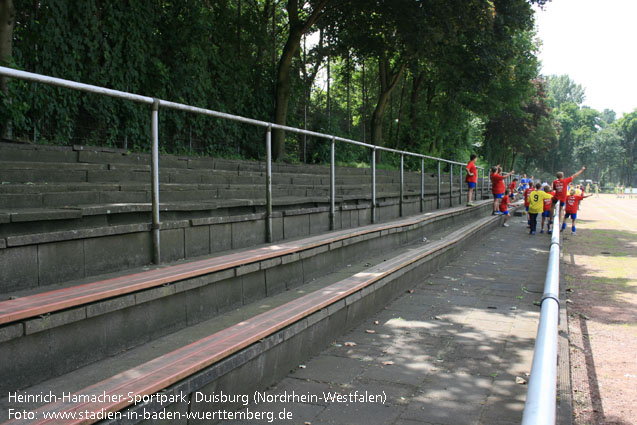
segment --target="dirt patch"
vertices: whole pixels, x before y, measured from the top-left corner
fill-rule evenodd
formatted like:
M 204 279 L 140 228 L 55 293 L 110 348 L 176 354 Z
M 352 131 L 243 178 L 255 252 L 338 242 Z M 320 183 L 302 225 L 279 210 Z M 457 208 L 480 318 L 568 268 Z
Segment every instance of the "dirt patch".
M 633 213 L 637 208 L 637 199 L 617 198 L 613 195 L 603 195 L 598 198 L 589 198 L 582 202 L 577 223 L 577 235 L 571 235 L 569 219 L 567 229 L 563 233 L 563 253 L 565 282 L 569 299 L 567 306 L 570 339 L 571 375 L 573 392 L 574 424 L 637 424 L 637 291 L 637 219 Z

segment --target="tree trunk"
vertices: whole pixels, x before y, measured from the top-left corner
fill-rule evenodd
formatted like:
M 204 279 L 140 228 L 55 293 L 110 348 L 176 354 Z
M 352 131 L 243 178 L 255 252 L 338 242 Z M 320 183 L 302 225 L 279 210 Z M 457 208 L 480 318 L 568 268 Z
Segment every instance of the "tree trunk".
M 13 0 L 0 0 L 0 65 L 7 67 L 11 65 L 12 51 L 12 39 L 15 20 L 15 10 Z M 2 137 L 5 138 L 10 139 L 12 135 L 12 124 L 10 120 L 8 120 L 2 124 Z M 8 77 L 0 77 L 0 89 L 6 97 L 8 95 Z
M 287 7 L 289 22 L 289 31 L 288 38 L 283 50 L 278 67 L 276 81 L 274 123 L 282 125 L 286 125 L 287 121 L 287 111 L 290 97 L 291 85 L 290 72 L 292 61 L 299 48 L 302 35 L 308 31 L 320 17 L 320 13 L 325 7 L 329 0 L 321 0 L 315 7 L 311 14 L 305 22 L 299 20 L 299 0 L 288 0 Z M 273 159 L 276 160 L 283 158 L 285 150 L 285 132 L 280 130 L 274 129 L 272 136 L 272 151 Z
M 409 124 L 413 126 L 415 120 L 419 96 L 422 89 L 422 82 L 424 81 L 425 73 L 424 71 L 421 71 L 416 78 L 415 75 L 413 79 L 412 89 L 410 97 Z
M 425 71 L 421 71 L 416 75 L 415 71 L 413 74 L 412 81 L 412 85 L 411 92 L 409 96 L 409 108 L 407 121 L 407 127 L 413 129 L 419 126 L 417 122 L 418 105 L 421 94 L 423 90 L 425 78 Z M 431 143 L 428 145 L 423 145 L 426 150 L 431 148 Z M 409 137 L 411 132 L 407 130 L 407 136 Z
M 320 66 L 325 55 L 325 49 L 323 47 L 323 31 L 322 28 L 319 32 L 319 41 L 315 47 L 316 53 L 316 60 L 308 73 L 305 38 L 304 38 L 303 55 L 296 58 L 303 64 L 300 68 L 301 74 L 301 81 L 303 82 L 304 92 L 304 99 L 302 103 L 302 109 L 301 114 L 303 115 L 304 129 L 307 130 L 307 125 L 308 121 L 307 116 L 310 105 L 310 95 L 312 87 L 320 69 Z M 304 134 L 305 135 L 299 135 L 299 152 L 300 156 L 299 160 L 304 163 L 307 162 L 308 148 L 308 136 Z
M 393 132 L 394 124 L 393 126 L 394 118 L 394 97 L 393 92 L 391 93 L 389 97 L 389 131 L 387 139 L 387 145 L 391 147 L 394 147 L 392 143 L 393 141 Z
M 332 132 L 331 131 L 331 90 L 330 92 L 331 86 L 331 71 L 330 67 L 331 57 L 332 56 L 328 55 L 327 60 L 327 106 L 327 125 L 328 133 Z
M 241 24 L 242 4 L 242 0 L 239 0 L 237 10 L 237 55 L 240 60 L 241 56 L 241 39 L 242 29 Z
M 366 78 L 366 71 L 365 60 L 363 57 L 362 66 L 362 136 L 362 140 L 365 144 L 367 140 L 366 133 L 366 125 L 367 115 L 366 117 L 367 110 L 366 106 L 367 104 L 367 99 L 366 82 L 365 84 Z
M 373 145 L 382 146 L 382 123 L 384 114 L 391 94 L 395 88 L 406 66 L 403 62 L 396 71 L 392 71 L 388 57 L 381 57 L 379 60 L 379 66 L 380 90 L 378 101 L 375 109 L 372 115 L 372 128 L 371 141 Z
M 403 100 L 404 96 L 407 77 L 404 77 L 399 101 L 398 114 L 397 119 L 398 121 L 396 133 L 396 141 L 394 145 L 395 145 L 397 149 L 399 149 L 400 139 L 400 130 L 402 122 L 402 118 Z
M 347 131 L 348 137 L 351 137 L 351 83 L 351 75 L 350 54 L 348 50 L 346 62 L 346 74 L 347 78 L 346 83 L 346 99 L 347 107 L 346 105 L 347 113 Z
M 525 154 L 524 161 L 524 165 L 521 171 L 521 172 L 525 173 L 527 169 L 528 171 L 529 161 L 529 156 L 526 156 Z
M 275 106 L 274 123 L 282 125 L 286 125 L 287 115 L 287 109 L 289 101 L 291 88 L 290 73 L 292 60 L 300 44 L 300 32 L 298 39 L 291 29 L 289 38 L 285 46 L 279 63 L 276 83 Z M 285 142 L 285 132 L 278 130 L 273 130 L 272 139 L 272 151 L 273 159 L 277 160 L 282 158 L 285 151 L 284 140 Z
M 276 104 L 276 94 L 277 90 L 276 81 L 276 0 L 272 0 L 272 14 L 271 18 L 272 18 L 271 22 L 272 26 L 272 40 L 271 59 L 272 75 L 272 79 L 274 84 L 273 91 L 275 98 L 275 106 Z
M 628 170 L 627 168 L 628 173 L 627 174 L 628 184 L 632 186 L 634 181 L 634 172 L 635 150 L 635 146 L 637 142 L 637 140 L 633 140 L 630 146 L 630 152 L 628 158 Z

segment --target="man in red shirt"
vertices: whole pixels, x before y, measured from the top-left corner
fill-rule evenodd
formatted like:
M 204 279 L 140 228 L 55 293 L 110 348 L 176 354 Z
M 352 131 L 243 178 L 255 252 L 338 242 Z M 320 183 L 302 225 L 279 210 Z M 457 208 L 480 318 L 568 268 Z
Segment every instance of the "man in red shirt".
M 467 206 L 473 206 L 472 200 L 473 198 L 473 192 L 476 187 L 477 183 L 477 168 L 475 162 L 477 155 L 472 153 L 470 156 L 470 160 L 466 167 L 467 174 L 466 178 L 466 182 L 468 187 L 467 196 Z
M 567 195 L 568 184 L 572 182 L 573 178 L 579 176 L 586 168 L 584 165 L 579 171 L 570 177 L 564 179 L 564 173 L 560 171 L 556 175 L 557 179 L 553 181 L 552 188 L 556 192 L 555 197 L 560 203 L 560 207 L 559 212 L 560 216 L 560 220 L 562 220 L 563 214 L 563 209 Z
M 497 166 L 492 167 L 490 177 L 492 185 L 492 191 L 494 198 L 493 210 L 492 215 L 496 215 L 498 213 L 501 200 L 504 196 L 505 188 L 504 178 L 505 178 L 513 174 L 514 172 L 513 170 L 506 175 L 502 175 L 499 163 Z
M 576 231 L 575 222 L 577 218 L 577 214 L 579 207 L 579 202 L 585 198 L 593 195 L 578 196 L 574 194 L 576 193 L 575 189 L 571 189 L 570 195 L 566 197 L 565 202 L 565 208 L 566 212 L 562 226 L 562 232 L 566 227 L 566 219 L 571 218 L 572 220 L 572 234 L 575 235 Z

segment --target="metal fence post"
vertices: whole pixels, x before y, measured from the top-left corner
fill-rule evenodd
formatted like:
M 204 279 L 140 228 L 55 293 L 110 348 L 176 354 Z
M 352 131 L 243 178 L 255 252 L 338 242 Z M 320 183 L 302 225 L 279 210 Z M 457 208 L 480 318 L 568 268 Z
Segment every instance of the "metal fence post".
M 463 178 L 462 167 L 459 166 L 459 205 L 462 205 L 463 201 L 463 191 L 462 189 L 463 185 L 462 176 Z
M 152 189 L 152 226 L 153 252 L 153 260 L 154 264 L 159 264 L 161 260 L 160 229 L 159 193 L 159 135 L 158 112 L 160 103 L 159 99 L 154 99 L 152 104 L 151 123 L 151 135 L 152 139 L 151 148 Z
M 371 163 L 372 177 L 372 192 L 371 215 L 371 222 L 375 224 L 377 219 L 376 214 L 376 208 L 377 210 L 376 203 L 376 148 L 373 148 L 372 151 Z
M 451 162 L 449 165 L 449 181 L 450 185 L 449 194 L 450 203 L 449 207 L 452 207 L 453 205 L 453 165 Z
M 478 174 L 478 180 L 476 190 L 476 201 L 477 199 L 478 193 L 480 194 L 480 198 L 482 201 L 483 197 L 484 199 L 482 189 L 483 191 L 483 172 L 482 168 L 477 170 Z
M 420 213 L 424 212 L 424 198 L 425 178 L 424 163 L 424 159 L 425 158 L 421 159 L 421 183 L 420 204 Z
M 273 211 L 272 202 L 272 141 L 271 137 L 272 133 L 272 127 L 268 125 L 266 133 L 266 242 L 270 243 L 273 242 L 272 209 Z
M 404 207 L 403 203 L 404 191 L 404 154 L 401 154 L 400 163 L 400 184 L 399 197 L 400 195 L 399 204 L 399 215 L 401 218 L 404 214 Z
M 441 163 L 439 160 L 437 163 L 437 209 L 441 209 Z
M 331 140 L 330 153 L 330 211 L 329 216 L 330 230 L 335 230 L 335 199 L 336 195 L 335 186 L 335 139 L 333 136 Z

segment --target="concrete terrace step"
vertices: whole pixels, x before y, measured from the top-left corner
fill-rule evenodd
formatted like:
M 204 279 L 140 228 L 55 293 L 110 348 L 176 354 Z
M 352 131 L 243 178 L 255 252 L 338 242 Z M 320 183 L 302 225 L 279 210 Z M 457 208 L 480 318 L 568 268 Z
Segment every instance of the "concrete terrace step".
M 0 185 L 0 209 L 19 208 L 57 207 L 87 204 L 128 203 L 136 203 L 151 202 L 151 184 L 142 182 L 122 183 L 66 182 L 29 182 L 27 183 L 7 183 Z M 230 199 L 235 198 L 265 198 L 265 185 L 246 184 L 239 180 L 225 183 L 160 183 L 160 200 L 169 202 L 178 201 L 205 201 L 214 198 Z M 274 197 L 297 196 L 327 196 L 329 192 L 329 184 L 296 184 L 288 182 L 273 185 L 273 193 Z M 349 184 L 341 184 L 336 186 L 337 195 L 371 194 L 371 185 Z M 399 186 L 394 183 L 377 183 L 377 193 L 397 193 Z M 408 184 L 403 187 L 406 192 L 420 192 L 420 184 Z M 425 192 L 436 192 L 436 187 L 432 182 L 426 182 Z
M 12 210 L 24 208 L 44 208 L 69 207 L 90 204 L 143 203 L 151 202 L 152 194 L 150 187 L 143 185 L 102 185 L 94 189 L 90 183 L 83 187 L 76 185 L 72 187 L 61 185 L 48 185 L 37 187 L 30 185 L 22 187 L 15 185 L 6 185 L 0 188 L 0 209 Z M 168 184 L 160 186 L 160 202 L 197 201 L 206 202 L 216 199 L 265 199 L 265 189 L 254 185 L 205 185 Z M 272 188 L 273 198 L 288 197 L 329 197 L 329 187 L 324 186 L 280 185 Z M 371 187 L 356 185 L 350 185 L 346 187 L 339 186 L 335 189 L 337 197 L 349 195 L 361 195 L 361 200 L 371 193 Z M 398 189 L 391 185 L 377 185 L 378 196 L 399 196 Z M 419 194 L 421 188 L 404 187 L 404 193 L 408 195 Z M 426 195 L 435 194 L 435 188 L 425 187 Z
M 14 385 L 21 387 L 52 373 L 58 373 L 146 341 L 149 335 L 161 335 L 206 319 L 232 308 L 296 287 L 358 259 L 395 249 L 409 242 L 422 241 L 424 231 L 430 236 L 487 212 L 487 204 L 473 209 L 458 208 L 443 212 L 425 215 L 384 225 L 367 226 L 354 230 L 342 231 L 292 242 L 241 251 L 188 263 L 158 268 L 129 275 L 47 291 L 37 290 L 14 293 L 18 298 L 0 302 L 0 339 L 7 342 L 0 345 L 0 355 L 18 351 L 20 360 L 4 366 L 16 367 L 16 362 L 24 363 L 24 372 L 14 373 Z M 81 330 L 93 342 L 84 346 L 77 346 L 72 329 Z M 58 358 L 57 350 L 69 354 L 69 358 Z M 55 348 L 46 346 L 50 337 L 56 341 Z M 124 317 L 131 326 L 124 326 Z
M 119 149 L 85 146 L 49 146 L 0 142 L 0 157 L 3 161 L 22 162 L 53 163 L 57 162 L 107 165 L 111 168 L 145 170 L 150 170 L 150 155 L 142 153 L 132 153 Z M 188 169 L 222 170 L 238 172 L 265 172 L 265 162 L 207 158 L 187 157 L 171 155 L 161 155 L 160 160 L 160 167 Z M 329 169 L 328 165 L 273 163 L 273 173 L 298 173 L 329 176 Z M 337 174 L 371 175 L 371 168 L 347 168 L 337 167 Z M 395 174 L 395 171 L 385 170 L 377 170 L 377 176 Z
M 153 260 L 152 248 L 150 171 L 147 154 L 131 154 L 114 149 L 17 145 L 0 142 L 0 158 L 7 167 L 0 167 L 0 172 L 21 173 L 9 176 L 13 181 L 2 180 L 0 186 L 0 292 L 49 284 L 150 264 Z M 161 261 L 166 262 L 245 247 L 266 242 L 265 180 L 263 163 L 258 162 L 162 156 L 160 177 Z M 374 212 L 377 223 L 462 202 L 459 192 L 449 195 L 446 179 L 442 179 L 441 202 L 437 204 L 435 180 L 427 176 L 424 201 L 420 201 L 420 173 L 406 173 L 402 203 L 399 198 L 398 172 L 377 170 L 377 204 L 372 209 L 370 169 L 336 168 L 336 200 L 334 216 L 330 218 L 329 169 L 323 166 L 274 163 L 273 206 L 271 241 L 280 241 L 370 223 Z
M 31 222 L 53 220 L 77 219 L 89 216 L 148 212 L 152 211 L 150 192 L 109 190 L 102 192 L 55 192 L 40 194 L 0 194 L 0 224 L 5 223 Z M 264 193 L 251 187 L 247 189 L 240 188 L 208 190 L 190 190 L 184 189 L 163 191 L 159 210 L 163 212 L 192 211 L 209 211 L 241 207 L 263 207 L 266 203 Z M 302 188 L 288 189 L 280 188 L 273 190 L 273 207 L 280 208 L 292 205 L 325 204 L 329 203 L 329 189 L 306 189 Z M 359 188 L 337 191 L 336 203 L 340 204 L 350 201 L 371 201 L 371 192 Z M 377 205 L 386 205 L 385 199 L 394 199 L 400 196 L 398 192 L 377 191 Z M 407 198 L 420 198 L 420 191 L 405 190 L 403 196 Z M 425 192 L 425 198 L 435 197 L 435 192 Z M 0 237 L 13 233 L 0 232 Z
M 149 154 L 130 154 L 117 149 L 76 146 L 72 147 L 58 147 L 4 143 L 0 143 L 0 182 L 20 183 L 55 182 L 88 182 L 96 184 L 103 183 L 132 182 L 146 183 L 150 181 Z M 160 157 L 160 181 L 167 183 L 228 183 L 259 184 L 264 182 L 265 164 L 258 162 L 204 158 L 194 158 L 165 155 Z M 274 163 L 273 168 L 273 184 L 329 184 L 329 167 L 320 165 Z M 371 169 L 362 168 L 348 168 L 336 167 L 336 185 L 360 185 L 361 181 L 370 180 Z M 399 183 L 399 172 L 390 170 L 377 170 L 377 183 Z M 405 183 L 419 186 L 421 177 L 419 172 L 405 172 Z M 434 174 L 426 174 L 425 179 L 433 184 L 435 179 Z M 442 185 L 448 184 L 448 179 L 443 176 Z
M 22 208 L 0 209 L 0 224 L 39 221 L 59 220 L 92 216 L 134 213 L 147 213 L 152 211 L 152 206 L 150 202 L 120 202 L 118 203 L 93 203 L 68 205 L 58 208 Z M 200 200 L 173 202 L 168 201 L 160 203 L 159 208 L 161 212 L 181 212 L 213 211 L 247 207 L 265 206 L 265 199 L 219 198 L 212 197 L 205 200 Z M 279 207 L 283 209 L 288 206 L 308 205 L 323 204 L 329 202 L 329 197 L 325 196 L 302 197 L 288 196 L 280 196 L 273 200 L 274 207 Z M 222 217 L 216 215 L 208 217 L 214 220 L 225 217 L 232 222 L 232 216 L 227 216 L 223 213 Z M 346 197 L 338 197 L 338 203 L 343 202 Z M 347 199 L 358 200 L 358 196 L 351 196 Z M 1 237 L 12 233 L 0 233 Z M 89 226 L 94 227 L 96 223 L 89 223 Z
M 230 391 L 240 388 L 242 394 L 267 387 L 316 350 L 327 345 L 333 338 L 354 325 L 404 291 L 409 275 L 426 273 L 455 255 L 460 245 L 499 222 L 500 217 L 485 217 L 463 227 L 456 223 L 453 230 L 438 241 L 399 248 L 394 254 L 375 257 L 370 253 L 364 257 L 366 262 L 356 265 L 354 270 L 348 267 L 297 292 L 289 291 L 276 301 L 268 302 L 273 307 L 264 312 L 254 305 L 247 307 L 250 312 L 237 313 L 220 328 L 212 322 L 204 322 L 201 326 L 189 328 L 110 359 L 95 364 L 75 373 L 26 390 L 25 393 L 46 393 L 51 389 L 90 394 L 149 394 L 162 390 L 165 394 L 218 391 Z M 153 402 L 134 405 L 122 401 L 125 397 L 110 397 L 118 402 L 90 404 L 57 403 L 43 407 L 48 411 L 65 411 L 82 408 L 92 411 L 116 411 L 128 408 L 135 409 L 146 407 L 154 411 L 163 408 Z M 5 398 L 1 403 L 4 408 L 1 418 L 5 418 L 10 405 Z M 188 409 L 205 410 L 207 406 L 197 404 Z M 170 406 L 170 411 L 184 406 Z M 346 265 L 351 257 L 346 256 Z
M 16 163 L 7 163 L 4 167 L 0 163 L 0 180 L 1 184 L 14 183 L 80 183 L 85 182 L 97 184 L 104 183 L 123 183 L 127 182 L 146 183 L 150 184 L 151 176 L 149 169 L 140 170 L 126 167 L 68 163 L 31 163 L 27 166 L 18 167 Z M 194 184 L 198 183 L 217 184 L 225 183 L 230 184 L 265 184 L 265 174 L 251 171 L 239 173 L 225 170 L 199 170 L 167 168 L 161 168 L 159 175 L 160 183 L 177 183 Z M 319 185 L 329 185 L 330 180 L 329 176 L 309 174 L 297 170 L 286 173 L 273 173 L 272 184 Z M 368 182 L 371 186 L 371 178 L 363 174 L 341 174 L 338 169 L 335 179 L 336 185 L 350 185 Z M 400 180 L 397 172 L 386 175 L 377 175 L 377 184 L 394 184 L 399 185 Z M 408 172 L 405 176 L 405 184 L 420 185 L 420 175 Z M 425 180 L 428 184 L 435 184 L 435 179 L 428 175 Z M 443 179 L 442 184 L 448 184 L 448 179 Z
M 126 192 L 130 191 L 137 192 L 151 192 L 151 184 L 142 182 L 138 183 L 88 183 L 84 182 L 54 183 L 41 182 L 35 183 L 7 183 L 0 185 L 0 195 L 61 193 L 66 192 L 104 192 L 117 191 Z M 254 184 L 228 183 L 160 183 L 160 195 L 165 192 L 180 191 L 241 190 L 255 188 Z M 273 186 L 273 190 L 293 189 L 297 188 L 307 190 L 315 189 L 320 190 L 329 190 L 329 184 L 307 184 L 281 183 Z M 371 191 L 371 185 L 351 184 L 336 185 L 336 191 L 351 191 L 357 189 L 365 191 Z M 397 191 L 400 187 L 394 183 L 376 183 L 377 191 Z M 420 191 L 420 184 L 405 184 L 405 190 Z M 424 190 L 428 192 L 436 190 L 436 185 L 430 182 L 426 182 Z M 257 186 L 256 188 L 265 193 L 265 184 Z M 442 187 L 449 186 L 443 184 Z

